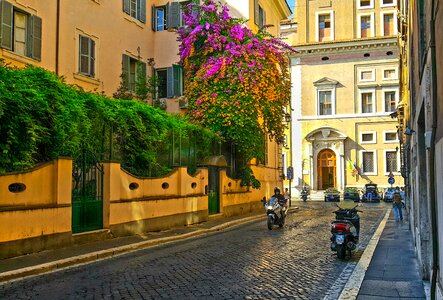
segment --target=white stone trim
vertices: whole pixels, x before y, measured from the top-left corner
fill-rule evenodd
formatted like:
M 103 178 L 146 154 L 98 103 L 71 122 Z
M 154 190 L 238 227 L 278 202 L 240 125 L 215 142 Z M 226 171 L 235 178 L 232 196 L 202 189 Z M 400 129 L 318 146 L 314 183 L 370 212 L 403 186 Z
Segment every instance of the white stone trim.
M 375 80 L 375 69 L 373 68 L 359 68 L 358 71 L 358 82 L 374 82 Z M 367 72 L 370 71 L 372 73 L 371 78 L 372 79 L 362 79 L 361 76 L 363 72 Z
M 360 9 L 373 9 L 374 7 L 374 0 L 370 0 L 370 5 L 368 6 L 361 6 L 361 0 L 357 0 L 357 8 Z
M 386 143 L 399 143 L 398 134 L 399 133 L 395 130 L 384 130 L 383 133 L 383 142 Z M 386 133 L 396 133 L 396 140 L 386 140 Z
M 293 179 L 291 182 L 292 186 L 290 188 L 291 195 L 296 196 L 300 193 L 297 187 L 303 179 L 303 153 L 302 148 L 303 142 L 301 117 L 302 105 L 302 67 L 300 64 L 300 59 L 294 58 L 291 61 L 291 81 L 292 85 L 291 90 L 291 107 L 293 110 L 293 116 L 291 119 L 291 139 L 292 143 L 291 156 L 291 165 L 293 168 Z
M 392 67 L 383 67 L 382 70 L 382 80 L 390 81 L 392 80 L 396 80 L 400 79 L 398 77 L 398 67 L 394 66 L 390 66 Z M 395 74 L 395 77 L 393 78 L 386 78 L 385 75 L 385 71 L 387 70 L 394 70 Z
M 400 169 L 400 155 L 399 150 L 395 149 L 384 149 L 383 152 L 383 159 L 384 165 L 383 174 L 385 175 L 389 175 L 389 172 L 385 171 L 387 170 L 387 166 L 386 153 L 389 152 L 396 152 L 397 166 L 397 168 Z M 392 172 L 394 176 L 395 175 L 400 175 L 399 169 L 397 172 Z
M 327 11 L 320 11 L 316 12 L 315 16 L 316 32 L 316 42 L 319 42 L 319 16 L 321 15 L 325 15 L 329 14 L 330 15 L 331 25 L 331 34 L 330 39 L 331 41 L 335 40 L 335 27 L 334 16 L 334 12 L 333 10 L 329 10 Z
M 297 119 L 299 121 L 309 120 L 328 119 L 341 119 L 358 118 L 379 117 L 389 117 L 390 113 L 378 112 L 374 113 L 370 113 L 364 114 L 357 113 L 359 114 L 338 114 L 333 116 L 329 115 L 325 115 L 319 116 L 321 115 L 308 116 L 304 116 Z
M 391 36 L 396 36 L 398 33 L 398 26 L 397 11 L 395 10 L 387 10 L 385 11 L 381 11 L 380 14 L 380 36 L 385 36 L 384 29 L 384 15 L 389 14 L 393 14 L 393 18 L 394 22 L 393 27 L 393 35 Z
M 367 13 L 361 13 L 357 15 L 357 37 L 360 38 L 361 38 L 361 17 L 366 16 L 370 16 L 371 24 L 371 36 L 369 37 L 374 37 L 375 35 L 375 24 L 374 20 L 375 20 L 374 16 L 374 12 L 369 12 Z
M 397 5 L 397 0 L 393 0 L 393 3 L 391 4 L 385 4 L 384 5 L 383 0 L 380 0 L 380 7 L 396 7 Z
M 334 116 L 336 112 L 336 87 L 334 86 L 320 86 L 322 87 L 317 87 L 316 92 L 316 115 L 319 116 Z M 319 94 L 322 91 L 331 91 L 331 115 L 320 115 L 320 111 Z
M 376 113 L 377 111 L 377 106 L 376 89 L 374 88 L 360 88 L 358 92 L 359 110 L 359 111 L 361 114 L 367 116 L 365 115 Z M 373 106 L 372 112 L 368 113 L 363 113 L 363 109 L 362 96 L 363 93 L 370 93 L 372 94 L 372 98 Z
M 359 153 L 359 161 L 361 166 L 362 174 L 365 175 L 375 175 L 375 177 L 378 173 L 378 165 L 377 154 L 377 150 L 360 150 Z M 367 153 L 365 152 L 370 152 L 374 153 L 374 172 L 364 172 L 363 155 L 363 153 Z
M 382 111 L 386 113 L 393 113 L 391 112 L 386 112 L 385 96 L 385 92 L 395 92 L 395 98 L 396 108 L 399 102 L 399 87 L 393 88 L 389 87 L 391 88 L 383 88 L 381 89 L 382 93 Z
M 377 142 L 377 132 L 375 131 L 361 131 L 359 134 L 359 138 L 360 144 L 376 144 Z M 373 134 L 373 140 L 371 141 L 363 141 L 362 137 L 363 135 L 364 134 Z

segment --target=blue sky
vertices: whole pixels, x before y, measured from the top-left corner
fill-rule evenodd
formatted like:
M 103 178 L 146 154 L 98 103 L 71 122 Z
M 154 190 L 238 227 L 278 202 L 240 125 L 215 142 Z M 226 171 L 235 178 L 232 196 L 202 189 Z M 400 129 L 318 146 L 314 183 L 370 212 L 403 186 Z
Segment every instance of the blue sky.
M 294 10 L 295 0 L 286 0 L 292 11 Z

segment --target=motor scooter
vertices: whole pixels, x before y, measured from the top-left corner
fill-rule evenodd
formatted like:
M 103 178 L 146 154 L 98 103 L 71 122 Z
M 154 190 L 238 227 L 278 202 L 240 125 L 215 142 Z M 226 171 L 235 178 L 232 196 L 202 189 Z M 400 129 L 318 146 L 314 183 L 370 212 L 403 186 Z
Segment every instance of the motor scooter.
M 330 239 L 331 241 L 331 250 L 337 253 L 337 257 L 340 259 L 344 259 L 346 256 L 346 252 L 348 252 L 350 257 L 352 256 L 352 252 L 357 248 L 359 238 L 360 226 L 360 218 L 358 213 L 362 211 L 356 209 L 358 205 L 350 209 L 341 208 L 337 204 L 338 210 L 334 211 L 336 218 L 335 220 L 331 222 L 331 231 L 332 235 Z
M 265 209 L 267 216 L 267 226 L 269 230 L 272 230 L 274 225 L 277 225 L 282 228 L 285 223 L 286 214 L 287 210 L 283 200 L 279 200 L 279 199 L 275 197 L 271 197 L 267 202 L 265 197 L 262 201 L 265 207 Z

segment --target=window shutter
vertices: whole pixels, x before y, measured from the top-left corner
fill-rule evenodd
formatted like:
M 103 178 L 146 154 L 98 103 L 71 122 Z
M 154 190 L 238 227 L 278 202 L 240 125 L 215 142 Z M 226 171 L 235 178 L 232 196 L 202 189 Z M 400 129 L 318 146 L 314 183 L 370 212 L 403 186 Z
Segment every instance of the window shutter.
M 123 11 L 129 15 L 130 15 L 130 0 L 123 0 Z
M 32 30 L 30 33 L 32 42 L 30 44 L 31 52 L 29 52 L 27 56 L 28 56 L 34 59 L 41 60 L 42 35 L 42 19 L 39 17 L 34 15 L 29 18 L 31 24 Z
M 95 41 L 91 39 L 90 40 L 90 73 L 92 77 L 95 77 Z
M 167 98 L 172 98 L 174 95 L 174 78 L 173 69 L 172 67 L 168 67 L 167 70 Z
M 139 60 L 140 66 L 140 74 L 138 74 L 140 77 L 146 79 L 146 63 L 144 63 L 140 61 Z
M 169 16 L 169 4 L 168 2 L 165 6 L 165 30 L 168 29 L 169 25 L 168 23 L 170 22 L 168 22 Z
M 172 2 L 170 6 L 169 13 L 169 19 L 168 24 L 170 28 L 177 28 L 179 27 L 180 15 L 180 3 L 178 2 Z
M 139 21 L 143 22 L 141 23 L 146 23 L 146 0 L 140 0 L 139 13 L 140 11 Z
M 151 22 L 152 30 L 155 31 L 156 31 L 156 9 L 154 5 L 153 5 L 151 9 Z
M 13 19 L 13 6 L 9 3 L 5 1 L 1 1 L 0 4 L 0 46 L 5 49 L 12 50 L 13 28 L 12 29 Z
M 129 84 L 129 80 L 130 62 L 130 57 L 124 54 L 122 56 L 122 78 L 123 86 L 127 88 L 128 89 L 130 88 Z
M 182 93 L 181 88 L 181 82 L 180 82 L 182 77 L 181 75 L 182 71 L 182 67 L 179 65 L 173 65 L 173 85 L 174 91 L 173 89 L 174 95 L 175 96 L 181 96 Z
M 264 27 L 266 24 L 266 13 L 263 9 L 263 22 L 262 27 L 263 25 L 262 29 L 266 28 Z
M 259 5 L 258 0 L 254 0 L 254 23 L 257 25 L 259 25 Z

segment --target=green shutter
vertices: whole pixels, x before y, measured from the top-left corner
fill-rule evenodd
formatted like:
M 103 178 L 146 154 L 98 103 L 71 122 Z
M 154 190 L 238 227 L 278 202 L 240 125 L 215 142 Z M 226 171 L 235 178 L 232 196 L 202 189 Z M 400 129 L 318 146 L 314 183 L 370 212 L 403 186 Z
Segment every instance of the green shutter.
M 12 51 L 13 37 L 13 6 L 9 3 L 5 1 L 0 1 L 0 45 L 1 47 Z
M 130 57 L 124 54 L 122 56 L 122 78 L 123 86 L 128 89 L 130 89 L 129 79 L 130 67 Z
M 254 0 L 254 23 L 257 25 L 259 25 L 259 0 Z
M 30 49 L 32 49 L 31 52 L 27 53 L 27 56 L 37 60 L 41 60 L 42 37 L 42 19 L 39 17 L 34 15 L 29 18 L 30 22 L 32 25 L 32 31 L 27 35 L 31 34 L 31 39 L 30 37 L 31 42 Z
M 173 95 L 176 96 L 181 96 L 182 94 L 181 82 L 182 80 L 182 67 L 179 65 L 174 65 L 172 66 L 173 70 Z
M 167 98 L 172 98 L 174 95 L 174 76 L 173 69 L 172 67 L 168 67 L 167 70 Z
M 129 15 L 130 15 L 130 0 L 123 0 L 123 11 Z
M 138 7 L 139 9 L 139 18 L 138 18 L 142 23 L 146 23 L 146 0 L 140 0 L 140 6 Z
M 170 4 L 169 15 L 169 19 L 168 24 L 170 28 L 177 28 L 179 27 L 180 15 L 180 3 L 178 2 L 173 2 Z
M 164 6 L 165 8 L 165 31 L 168 27 L 169 28 L 168 20 L 169 16 L 169 3 L 166 3 L 168 4 Z

